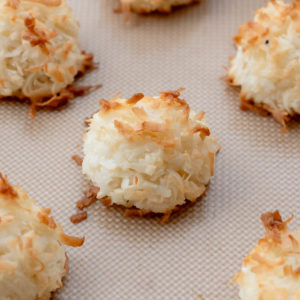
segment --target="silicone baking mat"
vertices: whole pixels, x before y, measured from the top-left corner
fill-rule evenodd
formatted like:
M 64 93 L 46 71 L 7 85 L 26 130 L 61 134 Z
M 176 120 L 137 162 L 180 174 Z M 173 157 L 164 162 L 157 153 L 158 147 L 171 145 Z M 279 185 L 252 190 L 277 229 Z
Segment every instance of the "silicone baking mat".
M 262 0 L 204 0 L 199 4 L 179 9 L 169 15 L 132 16 L 130 23 L 125 23 L 122 15 L 113 13 L 118 4 L 110 0 L 74 0 L 69 2 L 81 24 L 80 42 L 83 48 L 94 53 L 100 67 L 81 80 L 82 84 L 104 84 L 102 88 L 83 98 L 77 98 L 61 111 L 40 111 L 35 120 L 30 119 L 27 105 L 5 101 L 0 101 L 0 170 L 9 176 L 11 182 L 22 186 L 41 206 L 53 208 L 53 214 L 58 222 L 62 223 L 67 233 L 87 237 L 84 246 L 76 249 L 68 249 L 70 260 L 70 271 L 64 282 L 65 288 L 54 295 L 56 300 L 107 299 L 188 299 L 227 300 L 238 299 L 238 289 L 232 285 L 231 280 L 240 267 L 242 259 L 254 245 L 263 232 L 259 215 L 268 210 L 280 209 L 284 217 L 295 214 L 294 226 L 300 225 L 299 177 L 300 125 L 295 123 L 285 136 L 280 133 L 280 126 L 271 119 L 240 111 L 237 90 L 227 87 L 222 78 L 225 74 L 224 66 L 228 65 L 228 57 L 235 54 L 232 39 L 240 25 L 252 17 L 252 12 L 266 3 Z M 111 99 L 118 90 L 126 98 L 139 91 L 149 95 L 156 95 L 158 91 L 180 88 L 187 88 L 183 95 L 194 110 L 205 110 L 214 135 L 218 137 L 222 148 L 216 160 L 215 173 L 206 196 L 192 207 L 185 209 L 168 224 L 160 225 L 157 219 L 126 219 L 122 212 L 112 208 L 108 209 L 97 203 L 88 209 L 89 219 L 77 225 L 70 223 L 69 218 L 75 211 L 75 202 L 81 198 L 84 184 L 80 168 L 71 159 L 72 155 L 81 153 L 82 134 L 84 130 L 83 120 L 99 108 L 98 101 L 102 98 Z

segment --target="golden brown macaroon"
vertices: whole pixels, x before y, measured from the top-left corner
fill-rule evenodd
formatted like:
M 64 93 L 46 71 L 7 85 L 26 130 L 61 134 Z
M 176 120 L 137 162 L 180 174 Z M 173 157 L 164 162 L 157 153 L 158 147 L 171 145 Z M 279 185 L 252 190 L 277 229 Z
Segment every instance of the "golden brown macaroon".
M 254 111 L 263 115 L 271 114 L 283 127 L 283 131 L 285 131 L 286 123 L 293 117 L 300 114 L 300 62 L 299 58 L 300 44 L 300 0 L 295 0 L 288 4 L 282 1 L 273 0 L 267 3 L 267 6 L 260 9 L 255 13 L 254 21 L 250 21 L 240 27 L 238 35 L 234 37 L 237 49 L 236 56 L 231 59 L 231 65 L 228 72 L 228 81 L 231 85 L 241 87 L 240 99 L 242 109 L 249 109 Z
M 292 232 L 287 226 L 292 218 L 288 219 L 287 221 L 283 221 L 278 211 L 263 214 L 261 218 L 266 230 L 266 236 L 259 240 L 258 245 L 252 250 L 248 256 L 244 259 L 241 272 L 236 275 L 234 282 L 238 284 L 240 288 L 240 300 L 300 300 L 300 231 Z
M 33 116 L 36 108 L 54 108 L 64 104 L 77 95 L 83 94 L 89 89 L 80 89 L 72 87 L 76 76 L 82 74 L 93 65 L 93 56 L 83 52 L 78 43 L 79 24 L 65 0 L 0 0 L 0 83 L 0 97 L 5 99 L 14 98 L 32 103 Z
M 0 173 L 0 299 L 11 300 L 49 300 L 52 292 L 62 287 L 62 279 L 68 271 L 68 261 L 65 250 L 64 245 L 76 247 L 81 246 L 85 239 L 68 236 L 64 233 L 62 227 L 54 221 L 50 214 L 51 210 L 38 207 L 34 201 L 28 197 L 27 193 L 17 186 L 13 187 Z
M 139 209 L 141 213 L 151 213 L 168 214 L 188 201 L 196 201 L 205 191 L 214 171 L 214 164 L 215 156 L 219 148 L 216 138 L 212 137 L 208 126 L 205 121 L 205 112 L 197 113 L 191 110 L 188 104 L 180 96 L 181 89 L 176 91 L 162 92 L 158 97 L 149 97 L 142 94 L 137 94 L 128 99 L 117 97 L 111 100 L 100 100 L 102 109 L 91 118 L 89 127 L 84 139 L 84 153 L 82 169 L 94 186 L 98 188 L 97 197 L 110 205 L 114 204 L 129 208 Z

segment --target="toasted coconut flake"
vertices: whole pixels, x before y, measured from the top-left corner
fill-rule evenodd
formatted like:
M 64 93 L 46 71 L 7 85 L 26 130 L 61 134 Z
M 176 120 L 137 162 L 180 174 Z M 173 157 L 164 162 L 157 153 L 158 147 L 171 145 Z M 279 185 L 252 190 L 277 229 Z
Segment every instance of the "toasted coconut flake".
M 102 204 L 105 206 L 107 206 L 107 207 L 112 205 L 112 202 L 110 198 L 109 197 L 105 197 L 101 199 Z
M 142 93 L 138 93 L 136 94 L 135 94 L 130 98 L 126 101 L 126 103 L 131 104 L 135 104 L 143 98 L 144 98 L 144 95 Z
M 119 103 L 110 101 L 108 100 L 103 99 L 101 100 L 100 100 L 99 104 L 101 105 L 102 109 L 102 111 L 106 112 L 107 111 L 120 108 L 122 106 Z
M 72 236 L 69 236 L 67 235 L 62 231 L 60 235 L 62 242 L 63 243 L 66 245 L 74 247 L 78 247 L 82 246 L 85 240 L 85 238 L 84 237 L 80 238 Z
M 147 211 L 146 211 L 138 209 L 131 208 L 129 209 L 125 209 L 125 217 L 144 217 L 151 212 Z
M 89 206 L 94 202 L 97 200 L 97 195 L 99 191 L 99 188 L 94 186 L 91 186 L 87 188 L 84 194 L 84 196 L 81 200 L 77 202 L 77 208 L 81 210 Z
M 166 125 L 164 124 L 148 121 L 143 121 L 145 122 L 142 122 L 141 126 L 142 130 L 148 130 L 154 132 L 162 132 L 166 131 Z
M 159 93 L 162 97 L 162 99 L 164 99 L 168 101 L 171 105 L 175 105 L 173 104 L 176 103 L 184 107 L 184 108 L 189 107 L 187 103 L 183 100 L 179 98 L 180 94 L 186 89 L 182 88 L 179 88 L 181 89 L 170 91 L 161 92 Z
M 43 69 L 45 67 L 46 67 L 48 60 L 49 62 L 49 57 L 48 55 L 46 63 L 43 63 L 42 65 L 30 68 L 27 68 L 23 71 L 28 72 L 33 72 L 33 73 Z
M 75 224 L 82 222 L 82 221 L 87 219 L 88 215 L 86 211 L 82 211 L 84 212 L 79 212 L 75 214 L 70 217 L 70 221 Z
M 87 189 L 85 193 L 86 197 L 93 198 L 95 198 L 99 192 L 100 189 L 98 188 L 100 187 L 92 186 L 88 188 Z
M 120 134 L 125 136 L 126 138 L 130 138 L 134 132 L 134 129 L 129 125 L 116 120 L 114 122 L 114 127 L 118 130 Z
M 202 124 L 197 124 L 196 126 L 192 128 L 192 132 L 193 134 L 199 132 L 203 134 L 204 136 L 208 136 L 210 135 L 210 131 L 208 127 Z
M 0 194 L 2 194 L 6 196 L 6 197 L 15 198 L 17 197 L 17 193 L 14 189 L 13 187 L 9 182 L 7 178 L 7 175 L 3 176 L 0 172 Z
M 168 91 L 162 92 L 159 93 L 165 97 L 176 98 L 178 98 L 179 97 L 181 93 L 186 89 L 184 88 L 180 88 L 180 89 Z
M 56 224 L 53 218 L 54 217 L 49 217 L 47 213 L 41 212 L 40 211 L 37 215 L 41 223 L 42 223 L 48 226 L 53 229 L 57 228 L 56 227 Z
M 36 21 L 34 17 L 32 16 L 28 16 L 30 17 L 25 18 L 24 23 L 28 31 L 23 32 L 23 39 L 29 41 L 32 47 L 38 46 L 41 48 L 45 55 L 50 55 L 49 51 L 46 46 L 49 42 L 51 38 L 55 36 L 53 32 L 48 35 L 44 32 L 36 28 Z
M 291 221 L 293 217 L 289 218 L 287 221 L 283 222 L 283 221 L 280 214 L 278 210 L 274 211 L 276 212 L 268 212 L 262 215 L 261 219 L 266 231 L 266 237 L 272 239 L 276 241 L 281 242 L 281 232 L 287 229 L 287 224 Z
M 210 175 L 213 176 L 214 174 L 214 167 L 215 153 L 210 152 L 208 153 L 210 165 Z
M 72 157 L 72 161 L 73 159 L 79 167 L 80 166 L 82 165 L 83 158 L 78 155 L 73 155 Z

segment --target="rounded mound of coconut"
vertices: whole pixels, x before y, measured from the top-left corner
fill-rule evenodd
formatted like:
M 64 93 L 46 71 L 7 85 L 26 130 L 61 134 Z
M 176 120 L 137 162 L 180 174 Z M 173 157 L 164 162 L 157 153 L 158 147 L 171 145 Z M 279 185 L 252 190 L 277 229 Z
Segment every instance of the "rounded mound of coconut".
M 234 282 L 240 285 L 240 299 L 243 300 L 293 300 L 300 299 L 300 279 L 299 275 L 300 265 L 300 231 L 291 232 L 287 225 L 291 219 L 283 222 L 279 212 L 275 210 L 274 214 L 270 212 L 263 214 L 261 218 L 266 230 L 266 236 L 259 241 L 258 244 L 244 260 L 241 272 L 234 277 Z
M 49 216 L 51 210 L 38 207 L 34 201 L 29 198 L 26 192 L 18 187 L 11 186 L 7 180 L 0 173 L 0 283 L 1 299 L 14 300 L 14 299 L 23 300 L 49 300 L 51 293 L 62 286 L 62 278 L 68 271 L 68 261 L 63 244 L 75 247 L 83 245 L 84 238 L 79 238 L 67 236 L 63 231 L 61 226 L 54 221 L 53 217 Z
M 195 201 L 204 193 L 214 171 L 214 164 L 215 156 L 219 148 L 216 138 L 210 136 L 210 130 L 205 121 L 205 112 L 195 113 L 184 100 L 179 98 L 181 90 L 166 92 L 162 92 L 156 97 L 148 97 L 138 93 L 129 99 L 119 98 L 118 94 L 113 100 L 100 100 L 102 109 L 91 118 L 87 134 L 84 139 L 84 156 L 82 165 L 83 173 L 87 175 L 94 186 L 99 188 L 97 199 L 105 199 L 105 203 L 110 205 L 115 204 L 128 208 L 133 208 L 133 212 L 139 211 L 138 215 L 143 215 L 151 212 L 168 215 L 187 201 Z
M 189 5 L 189 4 L 198 2 L 201 0 L 120 0 L 121 2 L 121 10 L 126 13 L 127 11 L 127 13 L 131 11 L 141 14 L 148 14 L 152 12 L 170 13 L 172 10 L 172 8 L 180 6 Z
M 43 107 L 54 108 L 64 104 L 76 96 L 84 93 L 88 88 L 84 89 L 74 88 L 72 85 L 76 76 L 85 73 L 85 71 L 93 66 L 93 56 L 82 51 L 77 41 L 79 29 L 79 24 L 65 0 L 1 0 L 0 5 L 0 15 L 1 19 L 0 28 L 0 98 L 13 98 L 32 103 L 31 111 L 34 116 L 35 109 Z
M 300 49 L 300 1 L 296 0 L 289 4 L 279 1 L 273 0 L 268 3 L 266 7 L 259 9 L 255 14 L 254 21 L 250 21 L 246 24 L 240 27 L 238 35 L 234 37 L 236 43 L 237 51 L 236 56 L 231 59 L 231 65 L 228 72 L 228 82 L 232 85 L 241 87 L 241 92 L 240 96 L 242 108 L 252 110 L 263 115 L 272 114 L 275 119 L 283 126 L 283 131 L 285 131 L 286 123 L 292 117 L 300 113 L 300 87 L 299 83 L 300 69 L 299 53 Z

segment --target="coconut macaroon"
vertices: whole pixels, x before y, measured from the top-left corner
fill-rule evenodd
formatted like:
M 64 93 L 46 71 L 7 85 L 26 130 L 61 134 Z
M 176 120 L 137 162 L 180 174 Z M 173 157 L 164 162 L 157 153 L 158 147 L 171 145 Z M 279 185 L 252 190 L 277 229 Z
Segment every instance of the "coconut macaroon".
M 83 173 L 87 175 L 94 186 L 99 188 L 97 199 L 104 199 L 105 204 L 111 205 L 115 204 L 130 208 L 139 209 L 141 215 L 151 212 L 169 215 L 178 206 L 185 204 L 187 200 L 194 201 L 204 193 L 214 171 L 214 163 L 215 155 L 219 148 L 216 138 L 210 137 L 210 128 L 206 125 L 204 112 L 196 113 L 190 110 L 189 105 L 183 100 L 179 98 L 181 90 L 167 92 L 161 92 L 159 97 L 148 97 L 138 93 L 129 99 L 119 98 L 118 94 L 113 100 L 100 100 L 102 109 L 91 118 L 87 134 L 84 139 L 84 156 L 82 165 Z
M 68 271 L 68 261 L 63 244 L 75 247 L 83 245 L 84 238 L 79 238 L 67 236 L 60 225 L 56 223 L 50 215 L 51 210 L 38 207 L 34 201 L 28 197 L 27 193 L 19 188 L 11 186 L 7 180 L 0 173 L 0 289 L 1 293 L 0 298 L 7 300 L 38 300 L 49 300 L 51 293 L 62 286 L 62 278 Z
M 93 65 L 93 58 L 91 54 L 85 54 L 77 43 L 79 24 L 65 0 L 0 0 L 0 94 L 0 98 L 12 97 L 32 103 L 32 113 L 35 108 L 44 107 L 52 108 L 64 104 L 78 94 L 82 94 L 84 90 L 78 90 L 72 86 L 76 75 L 82 74 Z
M 292 232 L 287 225 L 291 219 L 283 222 L 279 212 L 275 210 L 274 214 L 270 212 L 263 214 L 261 218 L 266 230 L 266 236 L 259 241 L 258 244 L 243 261 L 242 270 L 234 279 L 235 283 L 239 284 L 240 288 L 240 300 L 295 300 L 300 299 L 300 231 Z
M 234 37 L 237 49 L 237 55 L 231 60 L 231 64 L 228 74 L 228 80 L 230 84 L 241 87 L 241 92 L 240 96 L 242 108 L 253 110 L 264 115 L 271 114 L 282 125 L 284 130 L 287 122 L 291 117 L 300 113 L 300 63 L 299 59 L 300 43 L 300 1 L 296 0 L 289 4 L 279 1 L 272 0 L 268 3 L 266 7 L 259 9 L 255 14 L 254 21 L 250 21 L 246 24 L 241 26 L 239 30 L 238 35 Z
M 186 5 L 197 2 L 199 2 L 199 0 L 120 0 L 121 2 L 121 7 L 123 12 L 133 11 L 137 13 L 144 14 L 145 14 L 157 11 L 160 12 L 167 13 L 171 12 L 172 8 L 174 7 Z

